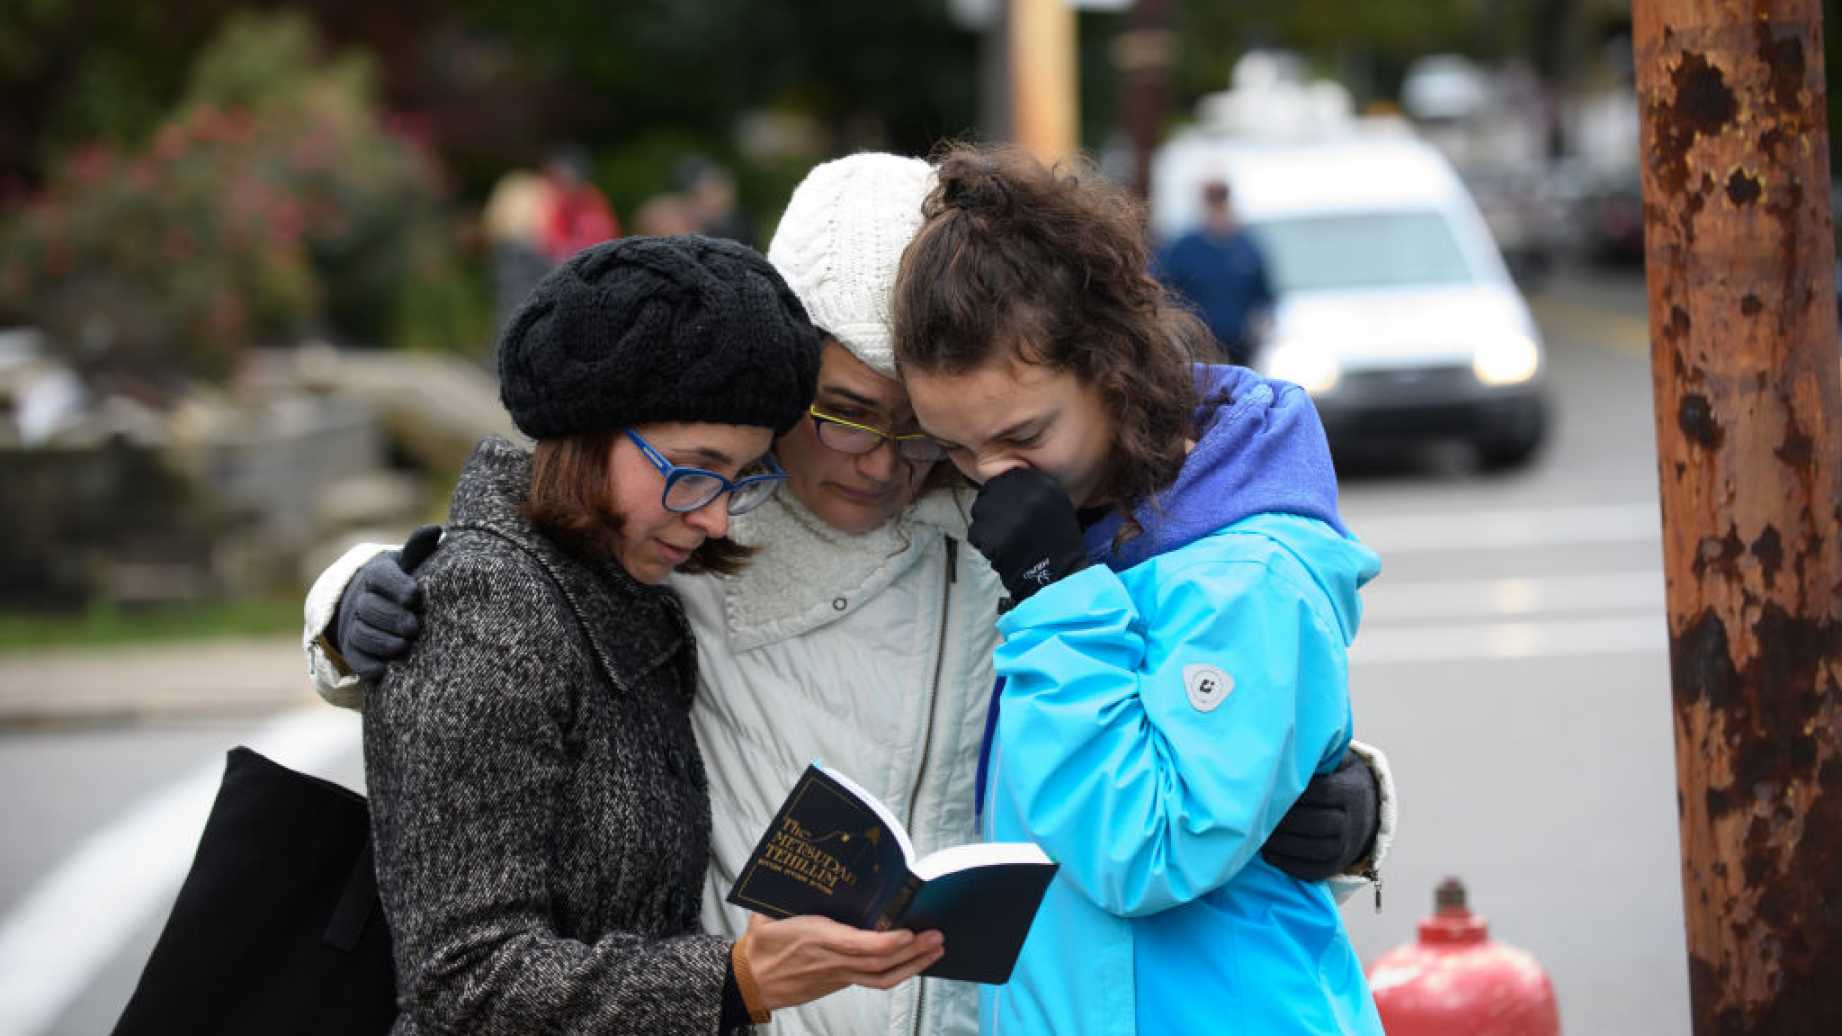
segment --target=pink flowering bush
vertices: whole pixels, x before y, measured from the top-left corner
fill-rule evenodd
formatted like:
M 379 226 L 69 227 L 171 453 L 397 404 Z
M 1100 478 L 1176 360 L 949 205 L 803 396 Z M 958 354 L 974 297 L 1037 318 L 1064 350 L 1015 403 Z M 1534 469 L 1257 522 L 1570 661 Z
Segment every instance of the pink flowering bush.
M 444 191 L 437 164 L 414 136 L 379 116 L 370 63 L 352 56 L 323 59 L 310 25 L 297 15 L 235 17 L 195 64 L 188 95 L 138 152 L 94 146 L 67 156 L 38 196 L 0 225 L 0 316 L 37 323 L 78 365 L 218 378 L 231 372 L 239 348 L 254 344 L 291 344 L 310 331 L 379 345 L 405 337 L 402 299 L 414 278 L 454 274 L 453 239 L 441 208 Z

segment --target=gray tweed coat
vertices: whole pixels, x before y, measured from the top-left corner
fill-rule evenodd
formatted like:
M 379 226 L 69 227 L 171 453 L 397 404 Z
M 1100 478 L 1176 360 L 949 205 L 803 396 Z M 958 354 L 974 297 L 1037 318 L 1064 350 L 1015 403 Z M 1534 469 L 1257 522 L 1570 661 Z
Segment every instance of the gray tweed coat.
M 730 941 L 698 930 L 699 899 L 708 857 L 710 815 L 705 774 L 687 715 L 695 685 L 695 642 L 672 593 L 637 584 L 616 564 L 578 562 L 517 514 L 530 484 L 530 456 L 507 441 L 488 439 L 469 458 L 452 502 L 448 537 L 419 575 L 425 602 L 422 633 L 411 655 L 393 667 L 366 704 L 364 746 L 380 894 L 394 940 L 401 1016 L 392 1033 L 585 1033 L 708 1034 L 718 1031 Z

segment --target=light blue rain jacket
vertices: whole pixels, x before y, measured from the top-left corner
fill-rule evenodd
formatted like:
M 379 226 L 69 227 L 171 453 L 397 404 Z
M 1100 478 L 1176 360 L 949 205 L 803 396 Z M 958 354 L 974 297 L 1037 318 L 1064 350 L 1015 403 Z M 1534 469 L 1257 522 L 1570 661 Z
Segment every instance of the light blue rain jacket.
M 1202 368 L 1199 373 L 1214 396 L 1203 435 L 1175 486 L 1136 515 L 1146 531 L 1117 552 L 1109 546 L 1115 522 L 1090 529 L 1090 549 L 1102 562 L 1040 591 L 1003 618 L 996 667 L 1003 681 L 984 810 L 987 838 L 1037 841 L 1060 866 L 1009 983 L 982 990 L 982 1035 L 1382 1033 L 1365 980 L 1327 886 L 1294 880 L 1261 860 L 1257 851 L 1311 778 L 1334 768 L 1351 737 L 1346 651 L 1361 617 L 1357 589 L 1380 570 L 1376 556 L 1342 531 L 1322 428 L 1303 391 L 1238 368 Z

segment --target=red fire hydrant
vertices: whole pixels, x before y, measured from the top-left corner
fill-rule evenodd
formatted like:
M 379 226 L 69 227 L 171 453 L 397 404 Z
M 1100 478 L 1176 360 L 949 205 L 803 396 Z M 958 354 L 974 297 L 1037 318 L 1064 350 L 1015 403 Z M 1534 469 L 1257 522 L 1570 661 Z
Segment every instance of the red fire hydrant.
M 1448 878 L 1436 889 L 1434 914 L 1419 921 L 1419 943 L 1396 947 L 1371 964 L 1367 974 L 1384 1028 L 1390 1036 L 1560 1036 L 1557 1001 L 1546 973 L 1529 953 L 1489 940 L 1486 921 L 1467 910 L 1465 886 L 1456 878 Z

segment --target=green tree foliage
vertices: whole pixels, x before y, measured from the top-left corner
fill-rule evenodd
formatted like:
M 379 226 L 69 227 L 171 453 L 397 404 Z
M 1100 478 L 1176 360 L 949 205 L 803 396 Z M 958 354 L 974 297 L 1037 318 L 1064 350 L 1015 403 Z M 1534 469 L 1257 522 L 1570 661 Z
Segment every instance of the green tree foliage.
M 468 126 L 452 125 L 442 133 L 444 152 L 469 192 L 478 196 L 510 160 L 535 165 L 556 142 L 577 141 L 596 153 L 603 185 L 624 215 L 646 196 L 670 188 L 673 161 L 687 150 L 704 152 L 737 168 L 744 205 L 759 210 L 776 210 L 808 162 L 860 147 L 923 152 L 940 139 L 974 130 L 977 37 L 952 23 L 944 0 L 891 0 L 871 5 L 852 0 L 631 0 L 614 4 L 584 0 L 535 0 L 517 5 L 467 0 L 452 13 L 473 40 L 490 40 L 523 75 L 524 137 L 509 147 L 503 138 L 468 139 Z M 743 112 L 762 109 L 796 111 L 815 120 L 829 141 L 825 149 L 799 162 L 795 171 L 747 162 L 735 150 L 735 122 Z M 487 90 L 483 107 L 509 103 Z
M 1491 6 L 1471 0 L 1252 0 L 1230 3 L 1219 0 L 1178 0 L 1177 13 L 1181 43 L 1178 73 L 1179 93 L 1187 100 L 1227 87 L 1235 61 L 1249 48 L 1278 47 L 1304 52 L 1328 71 L 1372 82 L 1353 84 L 1360 93 L 1390 92 L 1410 59 L 1427 53 L 1456 50 L 1478 51 L 1488 46 L 1491 31 L 1520 25 L 1517 9 L 1529 7 L 1529 0 L 1512 0 Z
M 184 86 L 191 59 L 233 3 L 228 0 L 187 0 L 181 3 L 160 4 L 123 0 L 11 0 L 0 4 L 0 95 L 7 99 L 0 107 L 0 188 L 9 179 L 35 180 L 62 155 L 100 141 L 122 146 L 143 139 L 167 112 Z
M 636 0 L 612 5 L 584 0 L 536 0 L 518 5 L 472 0 L 463 6 L 469 26 L 514 40 L 539 66 L 556 70 L 573 94 L 564 117 L 586 131 L 592 127 L 621 135 L 664 125 L 727 131 L 737 111 L 782 102 L 798 104 L 846 136 L 853 121 L 878 121 L 891 140 L 918 150 L 938 136 L 968 129 L 973 115 L 975 37 L 951 23 L 944 0 L 890 0 L 872 5 L 850 0 Z
M 40 199 L 10 219 L 0 243 L 0 309 L 40 325 L 83 367 L 223 376 L 245 344 L 290 343 L 314 329 L 372 342 L 412 336 L 430 323 L 466 324 L 464 303 L 457 318 L 413 283 L 452 279 L 451 237 L 443 218 L 439 173 L 425 147 L 385 125 L 378 112 L 374 70 L 362 56 L 323 57 L 315 31 L 302 15 L 246 15 L 232 16 L 199 56 L 181 101 L 140 148 L 94 143 L 58 163 Z M 406 328 L 405 315 L 423 322 Z

